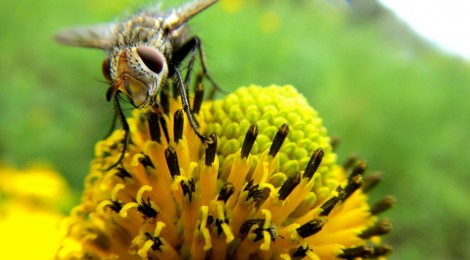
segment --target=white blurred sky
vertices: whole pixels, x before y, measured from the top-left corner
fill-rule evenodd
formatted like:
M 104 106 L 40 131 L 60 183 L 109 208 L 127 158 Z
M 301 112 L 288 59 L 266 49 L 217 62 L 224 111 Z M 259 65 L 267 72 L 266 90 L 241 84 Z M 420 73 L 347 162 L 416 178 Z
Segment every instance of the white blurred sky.
M 393 10 L 400 18 L 406 22 L 417 32 L 429 40 L 445 50 L 462 56 L 470 61 L 470 0 L 379 0 L 386 6 Z

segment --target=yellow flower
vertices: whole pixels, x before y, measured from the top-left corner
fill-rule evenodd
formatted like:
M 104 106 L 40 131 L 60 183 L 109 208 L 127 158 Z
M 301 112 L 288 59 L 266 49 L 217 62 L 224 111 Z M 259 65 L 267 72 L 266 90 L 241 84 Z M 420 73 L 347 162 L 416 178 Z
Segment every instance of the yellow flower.
M 86 185 L 81 204 L 75 207 L 68 221 L 68 232 L 57 255 L 61 258 L 152 259 L 224 259 L 273 258 L 286 259 L 305 257 L 312 259 L 359 258 L 377 257 L 387 254 L 390 248 L 381 244 L 379 236 L 391 230 L 388 220 L 378 220 L 377 214 L 393 204 L 393 199 L 387 198 L 375 206 L 369 207 L 367 197 L 361 188 L 364 181 L 365 162 L 359 161 L 351 170 L 336 165 L 336 158 L 321 119 L 302 96 L 292 87 L 269 86 L 265 88 L 251 86 L 242 88 L 218 101 L 203 103 L 201 109 L 194 109 L 200 129 L 211 141 L 203 145 L 185 120 L 179 99 L 164 97 L 160 99 L 164 112 L 164 120 L 159 120 L 154 112 L 135 110 L 128 120 L 131 136 L 129 146 L 121 165 L 111 170 L 105 170 L 116 162 L 122 150 L 122 131 L 116 131 L 113 135 L 97 144 L 96 153 Z M 375 184 L 369 181 L 368 188 Z
M 70 199 L 70 192 L 65 181 L 54 171 L 49 168 L 42 166 L 34 166 L 22 171 L 6 167 L 0 167 L 0 242 L 1 246 L 0 255 L 0 259 L 52 259 L 63 234 L 59 231 L 59 222 L 65 216 L 61 213 L 61 209 Z

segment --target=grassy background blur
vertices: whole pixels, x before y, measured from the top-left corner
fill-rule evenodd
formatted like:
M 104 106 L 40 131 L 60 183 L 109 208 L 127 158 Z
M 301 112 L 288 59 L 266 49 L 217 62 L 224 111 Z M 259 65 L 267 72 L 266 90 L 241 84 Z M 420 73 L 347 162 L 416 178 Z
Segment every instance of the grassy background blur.
M 353 1 L 349 7 L 339 1 L 325 2 L 319 0 L 263 1 L 222 0 L 220 4 L 211 8 L 191 21 L 192 28 L 203 39 L 211 74 L 223 88 L 229 91 L 243 85 L 256 84 L 293 84 L 307 97 L 323 118 L 330 135 L 342 137 L 338 156 L 343 162 L 352 152 L 368 161 L 370 170 L 382 170 L 385 181 L 372 193 L 374 201 L 387 194 L 396 195 L 398 206 L 386 214 L 394 222 L 394 231 L 385 239 L 396 248 L 391 259 L 470 259 L 470 227 L 468 206 L 470 158 L 470 106 L 467 100 L 470 95 L 470 63 L 438 51 L 417 37 L 374 1 Z M 105 56 L 102 51 L 59 46 L 51 40 L 55 32 L 69 26 L 112 21 L 125 10 L 134 9 L 146 1 L 119 0 L 49 1 L 4 0 L 0 9 L 1 53 L 0 82 L 0 161 L 21 166 L 34 161 L 49 162 L 63 174 L 78 192 L 93 155 L 94 144 L 106 134 L 112 118 L 112 107 L 105 100 L 106 84 L 102 83 L 101 63 Z M 183 1 L 166 1 L 164 6 L 172 6 Z

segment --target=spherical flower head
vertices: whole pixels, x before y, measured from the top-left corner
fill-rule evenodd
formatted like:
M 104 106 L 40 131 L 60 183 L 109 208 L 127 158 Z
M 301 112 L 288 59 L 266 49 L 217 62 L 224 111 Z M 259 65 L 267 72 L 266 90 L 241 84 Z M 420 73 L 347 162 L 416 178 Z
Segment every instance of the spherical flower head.
M 291 86 L 272 86 L 268 87 L 250 86 L 236 91 L 220 100 L 203 103 L 200 109 L 193 105 L 194 116 L 200 129 L 208 138 L 204 143 L 194 134 L 182 110 L 179 98 L 169 98 L 164 92 L 159 100 L 163 113 L 159 115 L 149 110 L 135 110 L 132 117 L 127 119 L 130 127 L 130 140 L 124 158 L 118 166 L 112 167 L 121 155 L 123 132 L 117 131 L 96 145 L 96 156 L 87 179 L 82 201 L 73 211 L 68 220 L 68 232 L 57 254 L 58 258 L 158 259 L 240 259 L 263 258 L 286 259 L 307 257 L 311 259 L 360 258 L 380 257 L 390 251 L 389 247 L 381 245 L 380 236 L 391 230 L 388 220 L 378 220 L 376 215 L 392 204 L 391 199 L 371 208 L 367 203 L 367 197 L 361 188 L 364 182 L 365 162 L 359 161 L 351 170 L 337 165 L 336 158 L 321 119 L 305 99 Z

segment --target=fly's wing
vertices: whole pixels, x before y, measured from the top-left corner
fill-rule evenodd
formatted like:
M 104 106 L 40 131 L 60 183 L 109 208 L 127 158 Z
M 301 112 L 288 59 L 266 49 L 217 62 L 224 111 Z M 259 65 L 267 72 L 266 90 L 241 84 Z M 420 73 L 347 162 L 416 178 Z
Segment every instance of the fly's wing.
M 219 0 L 196 0 L 170 12 L 168 16 L 165 19 L 165 26 L 168 31 L 172 31 L 177 29 L 194 16 L 196 15 L 217 2 Z
M 86 47 L 92 48 L 109 49 L 111 42 L 111 38 L 116 24 L 110 23 L 106 24 L 101 24 L 90 26 L 73 27 L 66 30 L 60 32 L 55 35 L 55 40 L 59 43 L 66 45 Z

